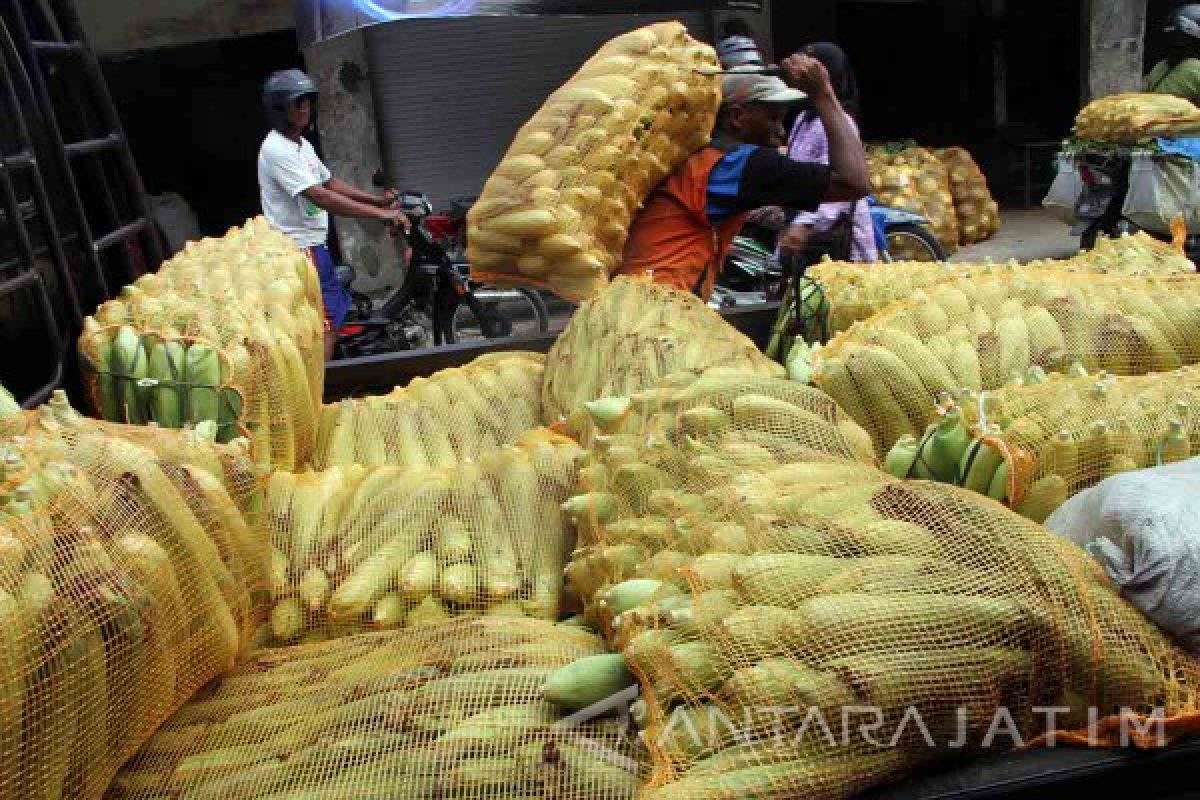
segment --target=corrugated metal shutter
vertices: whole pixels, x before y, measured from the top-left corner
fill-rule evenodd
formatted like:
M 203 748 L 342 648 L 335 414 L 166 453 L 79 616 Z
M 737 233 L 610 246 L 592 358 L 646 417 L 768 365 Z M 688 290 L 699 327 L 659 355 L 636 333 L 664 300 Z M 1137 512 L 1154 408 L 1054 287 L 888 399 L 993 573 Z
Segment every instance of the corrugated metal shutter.
M 366 30 L 367 49 L 384 162 L 391 180 L 402 188 L 425 192 L 439 209 L 455 196 L 477 195 L 520 127 L 537 111 L 543 101 L 607 40 L 620 33 L 660 20 L 679 19 L 699 38 L 708 38 L 707 14 L 702 11 L 671 15 L 612 15 L 585 17 L 479 17 L 460 19 L 410 20 L 375 26 Z

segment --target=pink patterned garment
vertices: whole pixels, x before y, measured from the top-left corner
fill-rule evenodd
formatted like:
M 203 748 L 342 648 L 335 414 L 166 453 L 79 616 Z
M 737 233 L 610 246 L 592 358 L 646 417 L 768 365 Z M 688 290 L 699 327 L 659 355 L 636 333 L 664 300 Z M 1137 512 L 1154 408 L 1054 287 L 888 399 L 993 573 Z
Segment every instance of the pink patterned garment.
M 792 224 L 811 226 L 814 232 L 828 231 L 840 215 L 853 209 L 853 236 L 851 260 L 857 262 L 875 262 L 880 260 L 867 202 L 863 199 L 853 203 L 840 202 L 823 204 L 814 212 L 800 212 Z M 815 112 L 804 112 L 797 118 L 789 140 L 787 156 L 792 160 L 829 164 L 828 143 L 823 124 Z M 846 115 L 857 132 L 857 127 L 852 118 Z

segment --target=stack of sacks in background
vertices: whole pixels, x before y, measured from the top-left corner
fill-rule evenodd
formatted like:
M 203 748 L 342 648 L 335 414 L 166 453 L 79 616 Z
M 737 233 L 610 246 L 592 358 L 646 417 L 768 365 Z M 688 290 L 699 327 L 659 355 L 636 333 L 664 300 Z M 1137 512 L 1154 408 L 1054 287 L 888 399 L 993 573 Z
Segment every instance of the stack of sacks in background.
M 1000 229 L 999 209 L 989 191 L 986 179 L 967 150 L 957 147 L 938 149 L 900 145 L 875 145 L 868 149 L 868 162 L 875 196 L 881 204 L 925 216 L 947 255 L 953 254 L 958 248 L 991 238 Z M 922 254 L 910 243 L 897 241 L 892 256 L 899 260 L 919 258 Z
M 209 420 L 217 425 L 221 442 L 247 434 L 260 463 L 291 470 L 311 459 L 324 381 L 322 301 L 314 268 L 295 244 L 259 218 L 221 238 L 192 243 L 153 273 L 144 275 L 87 319 L 78 346 L 95 413 L 107 420 L 174 428 Z
M 91 799 L 100 795 L 117 769 L 193 692 L 230 669 L 250 648 L 252 634 L 267 612 L 269 556 L 261 520 L 260 480 L 245 439 L 217 445 L 213 421 L 182 432 L 97 422 L 78 415 L 59 392 L 47 406 L 22 414 L 1 389 L 4 436 L 0 438 L 0 684 L 0 796 Z
M 1033 366 L 1044 372 L 1064 371 L 1076 362 L 1090 372 L 1106 371 L 1116 375 L 1137 375 L 1168 371 L 1200 362 L 1200 283 L 1193 274 L 1131 277 L 1037 271 L 1015 271 L 1012 275 L 961 279 L 929 287 L 841 333 L 813 355 L 813 380 L 871 434 L 880 459 L 905 435 L 920 437 L 950 397 L 965 406 L 981 391 L 992 391 L 1023 379 Z
M 1200 667 L 1119 597 L 1100 569 L 1083 552 L 987 499 L 951 486 L 898 481 L 856 459 L 817 394 L 752 375 L 739 382 L 718 369 L 677 388 L 675 381 L 632 398 L 624 414 L 608 413 L 623 404 L 598 402 L 584 441 L 592 446 L 580 472 L 580 494 L 568 502 L 581 545 L 567 569 L 568 587 L 579 594 L 587 618 L 624 657 L 624 663 L 589 656 L 549 677 L 546 697 L 568 708 L 586 707 L 623 687 L 631 670 L 642 692 L 631 712 L 653 764 L 646 798 L 803 797 L 845 798 L 948 757 L 982 754 L 998 710 L 1006 708 L 1025 742 L 1047 733 L 1038 706 L 1069 706 L 1053 728 L 1074 732 L 1058 738 L 1081 742 L 1093 708 L 1102 720 L 1093 744 L 1117 744 L 1117 714 L 1126 708 L 1143 717 L 1158 708 L 1169 720 L 1165 742 L 1191 726 Z M 840 727 L 846 708 L 879 708 L 884 727 L 875 743 Z M 921 730 L 941 746 L 957 740 L 963 724 L 966 749 L 928 746 Z M 915 709 L 923 724 L 901 721 Z
M 1012 261 L 1002 263 L 895 262 L 880 270 L 876 265 L 845 262 L 825 262 L 814 265 L 806 272 L 804 282 L 813 284 L 822 297 L 812 298 L 802 292 L 802 296 L 809 300 L 797 318 L 809 344 L 825 343 L 832 335 L 848 330 L 854 322 L 864 321 L 894 302 L 911 297 L 914 292 L 943 282 L 1031 270 L 1040 270 L 1137 276 L 1160 274 L 1192 274 L 1196 268 L 1183 253 L 1143 232 L 1114 238 L 1100 237 L 1092 250 L 1083 251 L 1071 258 L 1036 260 L 1022 264 Z M 808 317 L 819 312 L 823 314 L 818 320 Z
M 949 168 L 933 151 L 920 147 L 912 147 L 902 151 L 891 159 L 891 170 L 902 170 L 906 167 L 923 207 L 923 213 L 930 221 L 930 227 L 947 255 L 952 255 L 958 248 L 960 240 L 958 213 L 956 207 L 956 194 L 952 192 Z M 900 250 L 891 254 L 898 259 L 907 259 L 910 254 L 904 247 L 905 243 L 898 243 Z
M 721 96 L 717 78 L 703 72 L 720 69 L 714 50 L 690 37 L 682 24 L 665 21 L 616 37 L 601 48 L 523 127 L 468 215 L 468 257 L 478 280 L 501 284 L 517 283 L 545 288 L 570 301 L 582 300 L 607 283 L 610 273 L 619 265 L 630 226 L 648 193 L 709 141 Z
M 1077 116 L 1074 127 L 1075 139 L 1116 144 L 1134 144 L 1142 140 L 1157 137 L 1191 136 L 1200 133 L 1200 109 L 1187 99 L 1168 94 L 1148 93 L 1125 93 L 1098 98 L 1083 108 Z
M 507 800 L 511 798 L 571 798 L 575 800 L 634 800 L 641 770 L 637 745 L 616 718 L 574 719 L 542 699 L 543 687 L 553 670 L 604 652 L 604 640 L 580 628 L 533 620 L 460 620 L 439 627 L 354 636 L 319 645 L 264 651 L 226 678 L 218 687 L 183 707 L 120 772 L 105 797 L 115 800 L 150 800 L 173 795 L 197 800 L 313 798 L 332 800 L 455 798 L 462 800 Z
M 903 436 L 887 457 L 887 470 L 896 476 L 954 483 L 1008 503 L 1020 513 L 1040 523 L 1075 494 L 1115 474 L 1184 461 L 1200 452 L 1200 367 L 1189 367 L 1174 372 L 1122 377 L 1102 373 L 1089 375 L 1081 366 L 1066 375 L 1031 368 L 1022 382 L 991 392 L 981 392 L 958 408 L 941 409 L 939 420 L 920 438 Z
M 989 239 L 998 232 L 1000 225 L 999 207 L 990 193 L 986 179 L 978 165 L 966 149 L 959 147 L 936 149 L 936 154 L 946 166 L 958 220 L 959 243 L 965 246 Z

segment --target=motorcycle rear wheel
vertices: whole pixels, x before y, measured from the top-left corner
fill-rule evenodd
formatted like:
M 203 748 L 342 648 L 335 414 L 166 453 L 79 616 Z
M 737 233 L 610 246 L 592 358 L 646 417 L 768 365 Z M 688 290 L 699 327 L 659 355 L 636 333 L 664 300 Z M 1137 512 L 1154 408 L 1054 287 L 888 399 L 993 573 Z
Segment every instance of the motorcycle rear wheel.
M 929 261 L 946 261 L 947 257 L 943 248 L 933 233 L 923 226 L 915 223 L 901 223 L 887 228 L 887 238 L 889 250 L 894 250 L 902 242 L 914 247 L 923 256 L 927 255 Z M 892 256 L 888 255 L 885 260 L 890 261 L 895 260 Z
M 494 311 L 507 321 L 510 328 L 508 336 L 532 336 L 549 332 L 549 316 L 544 300 L 536 291 L 523 288 L 504 291 L 505 299 L 496 301 Z M 447 344 L 489 340 L 483 329 L 483 324 L 469 304 L 463 302 L 456 307 L 445 334 Z M 475 297 L 486 306 L 491 306 L 488 289 L 474 290 Z

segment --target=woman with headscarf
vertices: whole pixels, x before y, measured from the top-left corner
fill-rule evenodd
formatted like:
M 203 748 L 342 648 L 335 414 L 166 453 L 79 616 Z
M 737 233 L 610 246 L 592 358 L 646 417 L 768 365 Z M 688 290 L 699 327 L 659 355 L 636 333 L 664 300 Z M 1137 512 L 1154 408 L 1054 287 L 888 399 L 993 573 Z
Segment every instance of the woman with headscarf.
M 794 258 L 802 260 L 811 240 L 829 237 L 839 232 L 848 233 L 850 240 L 848 259 L 858 262 L 872 262 L 880 260 L 867 200 L 863 199 L 853 203 L 824 203 L 814 212 L 800 212 L 780 236 L 778 244 L 781 258 Z M 857 135 L 861 106 L 857 83 L 847 56 L 837 45 L 825 42 L 808 45 L 799 52 L 821 62 L 829 73 L 831 85 Z M 828 137 L 819 116 L 810 110 L 802 110 L 793 124 L 787 146 L 787 157 L 800 161 L 828 163 Z

